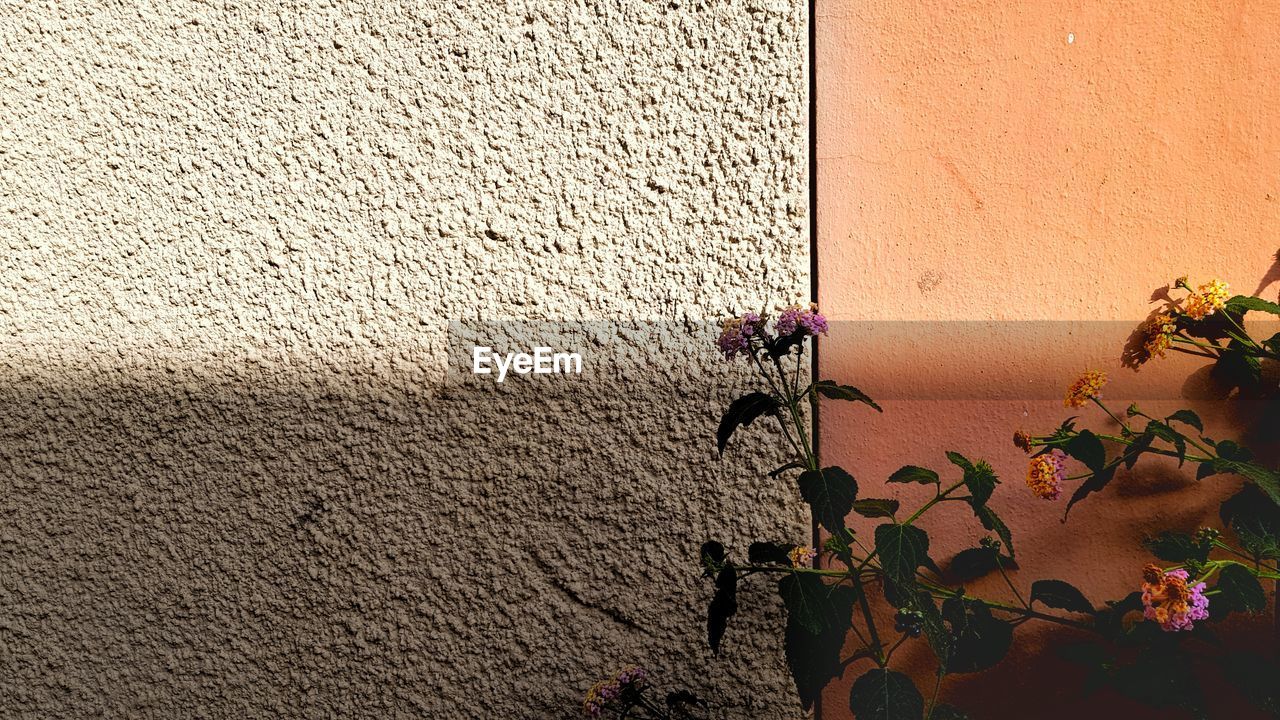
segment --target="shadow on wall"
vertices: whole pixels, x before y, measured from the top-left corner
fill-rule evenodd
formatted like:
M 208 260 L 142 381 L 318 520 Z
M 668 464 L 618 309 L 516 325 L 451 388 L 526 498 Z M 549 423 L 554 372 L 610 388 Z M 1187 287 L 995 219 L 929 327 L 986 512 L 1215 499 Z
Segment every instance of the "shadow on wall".
M 743 717 L 793 717 L 796 702 L 781 661 L 760 665 L 761 658 L 782 657 L 774 599 L 755 597 L 714 665 L 705 646 L 705 593 L 695 565 L 700 542 L 723 526 L 753 537 L 805 539 L 809 526 L 789 488 L 755 482 L 777 462 L 765 430 L 753 435 L 763 448 L 722 463 L 715 460 L 714 426 L 735 382 L 731 367 L 709 377 L 686 358 L 706 356 L 711 345 L 644 337 L 604 336 L 581 377 L 521 376 L 501 383 L 453 369 L 436 388 L 419 393 L 282 371 L 190 386 L 158 375 L 99 382 L 85 375 L 53 383 L 28 377 L 4 383 L 0 429 L 0 666 L 0 702 L 11 711 L 49 716 L 334 717 L 578 717 L 582 692 L 599 677 L 631 662 L 649 666 L 660 683 L 684 684 Z M 459 342 L 453 360 L 471 349 Z

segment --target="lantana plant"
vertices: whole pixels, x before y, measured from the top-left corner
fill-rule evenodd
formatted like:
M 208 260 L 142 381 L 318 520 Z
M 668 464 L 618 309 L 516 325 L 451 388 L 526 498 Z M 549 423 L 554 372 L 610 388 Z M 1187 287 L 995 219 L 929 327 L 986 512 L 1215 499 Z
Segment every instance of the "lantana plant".
M 810 707 L 827 683 L 855 665 L 864 667 L 850 689 L 849 707 L 858 720 L 916 720 L 966 717 L 961 711 L 938 700 L 945 675 L 985 671 L 1007 655 L 1017 626 L 1032 619 L 1091 632 L 1099 641 L 1072 645 L 1069 654 L 1090 667 L 1092 685 L 1107 684 L 1151 704 L 1202 708 L 1192 665 L 1176 640 L 1180 635 L 1207 638 L 1205 624 L 1234 612 L 1255 613 L 1266 607 L 1266 596 L 1259 580 L 1280 578 L 1275 562 L 1280 534 L 1276 473 L 1255 462 L 1238 443 L 1204 438 L 1199 418 L 1187 410 L 1156 420 L 1132 406 L 1123 420 L 1100 401 L 1106 375 L 1089 371 L 1067 390 L 1066 406 L 1099 405 L 1122 429 L 1111 435 L 1076 429 L 1073 418 L 1048 437 L 1018 433 L 1014 441 L 1032 455 L 1026 483 L 1039 498 L 1057 499 L 1065 483 L 1082 480 L 1067 507 L 1108 483 L 1121 463 L 1130 465 L 1144 452 L 1199 463 L 1201 476 L 1235 473 L 1251 483 L 1223 505 L 1223 519 L 1240 543 L 1228 542 L 1220 531 L 1206 527 L 1192 534 L 1172 531 L 1150 540 L 1149 547 L 1168 567 L 1151 564 L 1134 574 L 1134 593 L 1098 606 L 1070 583 L 1052 579 L 1036 580 L 1025 593 L 1012 575 L 1018 568 L 1010 529 L 987 503 L 1000 482 L 990 464 L 949 451 L 950 473 L 907 464 L 886 481 L 933 486 L 933 497 L 909 511 L 897 499 L 860 497 L 857 480 L 842 467 L 822 467 L 810 441 L 810 422 L 821 400 L 858 402 L 877 412 L 882 409 L 859 389 L 824 379 L 802 384 L 807 342 L 827 331 L 827 322 L 813 305 L 786 307 L 771 324 L 764 311 L 726 320 L 716 346 L 727 360 L 749 362 L 760 380 L 760 388 L 733 401 L 720 422 L 716 438 L 722 454 L 738 431 L 763 417 L 776 422 L 791 453 L 770 477 L 791 477 L 827 538 L 820 549 L 786 541 L 759 541 L 747 547 L 744 558 L 713 539 L 702 546 L 700 566 L 715 588 L 708 607 L 707 632 L 711 650 L 720 653 L 731 618 L 738 612 L 738 585 L 751 578 L 773 582 L 787 611 L 783 650 L 803 706 Z M 1217 312 L 1232 326 L 1221 353 L 1249 358 L 1271 358 L 1277 338 L 1259 344 L 1246 338 L 1238 318 L 1246 310 L 1274 311 L 1256 298 L 1224 297 L 1225 285 L 1210 282 L 1158 328 L 1164 339 L 1149 345 L 1154 355 L 1178 342 L 1204 352 L 1201 323 Z M 944 571 L 929 554 L 929 535 L 917 522 L 933 508 L 948 502 L 968 504 L 981 530 L 975 546 L 952 557 Z M 937 658 L 935 681 L 925 692 L 893 665 L 899 647 L 920 637 Z M 1275 690 L 1248 680 L 1266 676 L 1268 666 L 1260 658 L 1233 674 L 1248 685 L 1246 695 L 1264 705 L 1276 701 Z M 995 599 L 973 595 L 962 584 L 990 572 L 1001 575 L 1010 597 Z M 881 521 L 867 537 L 845 525 L 851 513 Z M 893 629 L 880 626 L 873 608 L 882 598 L 896 610 Z M 1118 457 L 1107 459 L 1104 440 L 1125 447 Z M 1085 471 L 1069 476 L 1070 462 L 1080 462 Z

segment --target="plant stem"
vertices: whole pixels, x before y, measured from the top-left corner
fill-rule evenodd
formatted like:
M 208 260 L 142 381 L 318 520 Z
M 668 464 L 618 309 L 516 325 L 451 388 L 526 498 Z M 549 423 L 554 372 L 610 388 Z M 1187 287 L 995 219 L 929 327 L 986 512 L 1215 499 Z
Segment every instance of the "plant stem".
M 963 479 L 949 487 L 944 491 L 938 492 L 935 497 L 926 503 L 908 518 L 900 524 L 904 525 L 910 525 L 925 512 L 932 507 L 945 499 L 948 494 L 965 485 Z
M 881 667 L 885 667 L 885 659 L 882 652 L 883 647 L 877 630 L 876 623 L 868 602 L 863 584 L 859 576 L 855 575 L 853 580 L 859 604 L 871 639 L 876 662 Z

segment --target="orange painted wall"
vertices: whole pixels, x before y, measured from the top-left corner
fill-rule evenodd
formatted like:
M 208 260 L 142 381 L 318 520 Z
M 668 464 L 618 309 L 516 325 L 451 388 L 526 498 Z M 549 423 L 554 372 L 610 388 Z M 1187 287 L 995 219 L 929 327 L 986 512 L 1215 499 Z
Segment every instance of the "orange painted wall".
M 1023 592 L 1033 579 L 1055 577 L 1072 581 L 1097 603 L 1135 590 L 1146 555 L 1138 540 L 1159 528 L 1216 525 L 1216 504 L 1239 484 L 1232 479 L 1197 486 L 1172 464 L 1147 463 L 1061 520 L 1065 503 L 1038 501 L 1021 484 L 1027 460 L 1008 440 L 1016 428 L 1048 432 L 1066 417 L 1060 390 L 1086 366 L 1110 370 L 1114 379 L 1106 394 L 1122 409 L 1134 397 L 1155 411 L 1195 406 L 1220 438 L 1238 431 L 1231 420 L 1250 409 L 1222 397 L 1193 358 L 1172 359 L 1137 373 L 1119 367 L 1126 333 L 1152 310 L 1152 293 L 1183 273 L 1197 281 L 1218 275 L 1238 291 L 1276 298 L 1280 263 L 1280 3 L 951 1 L 923 4 L 817 1 L 819 302 L 836 324 L 822 346 L 822 373 L 883 399 L 884 415 L 844 407 L 823 412 L 823 460 L 854 472 L 865 496 L 913 497 L 882 479 L 908 462 L 944 469 L 947 448 L 990 460 L 1004 480 L 993 502 L 1015 532 Z M 1079 699 L 1079 677 L 1045 650 L 1065 635 L 1024 625 L 1016 653 L 990 674 L 947 679 L 943 693 L 979 718 L 1113 716 L 1128 707 L 1114 698 Z M 928 521 L 938 559 L 975 544 L 983 530 L 958 506 Z M 848 685 L 866 668 L 857 664 L 824 696 L 823 717 L 847 717 Z M 929 660 L 924 643 L 912 643 L 903 658 L 925 679 Z M 1269 621 L 1259 620 L 1234 632 L 1270 637 Z M 1085 425 L 1107 428 L 1096 410 L 1084 414 Z M 976 589 L 999 596 L 1002 587 L 988 583 Z

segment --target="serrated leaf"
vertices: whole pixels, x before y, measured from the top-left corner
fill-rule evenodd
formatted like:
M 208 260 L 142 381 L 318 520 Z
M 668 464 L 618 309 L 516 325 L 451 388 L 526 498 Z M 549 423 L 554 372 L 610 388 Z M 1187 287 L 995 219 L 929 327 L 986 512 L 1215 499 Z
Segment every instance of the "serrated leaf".
M 845 519 L 852 510 L 852 506 L 857 494 L 857 484 L 854 478 L 841 468 L 834 466 L 816 470 L 808 470 L 800 475 L 797 482 L 803 499 L 810 505 L 814 518 L 829 531 L 834 533 L 843 530 L 845 526 Z
M 807 631 L 813 634 L 818 634 L 831 628 L 849 624 L 846 620 L 841 620 L 841 609 L 832 604 L 837 600 L 844 601 L 843 593 L 852 591 L 848 586 L 828 585 L 822 581 L 821 576 L 810 573 L 791 573 L 778 582 L 778 591 L 787 610 L 789 619 L 796 621 Z M 849 608 L 853 599 L 849 599 Z
M 1236 474 L 1246 478 L 1263 491 L 1275 504 L 1280 505 L 1280 473 L 1274 471 L 1252 462 L 1244 461 L 1217 459 L 1214 463 L 1214 468 L 1219 472 L 1227 472 Z
M 1193 427 L 1201 433 L 1204 429 L 1203 424 L 1198 414 L 1190 410 L 1183 409 L 1175 412 L 1167 417 L 1166 420 L 1171 421 L 1177 421 Z
M 1224 309 L 1234 314 L 1242 314 L 1248 311 L 1258 311 L 1280 316 L 1280 305 L 1257 297 L 1238 295 L 1227 300 Z
M 994 510 L 985 505 L 973 508 L 975 515 L 986 530 L 996 532 L 1011 556 L 1015 556 L 1015 553 L 1010 530 Z
M 1169 426 L 1161 422 L 1152 420 L 1148 423 L 1146 431 L 1154 436 L 1173 444 L 1178 454 L 1180 468 L 1185 461 L 1186 451 L 1186 442 L 1185 437 Z
M 892 670 L 876 668 L 868 671 L 856 680 L 851 687 L 849 706 L 856 720 L 923 720 L 924 700 L 911 679 L 903 674 Z
M 963 480 L 970 493 L 970 504 L 975 507 L 983 505 L 988 501 L 999 481 L 990 465 L 984 461 L 979 461 L 964 471 Z
M 940 479 L 937 473 L 929 469 L 917 466 L 907 465 L 894 472 L 889 478 L 888 482 L 895 483 L 940 484 Z
M 824 603 L 820 606 L 826 615 L 816 622 L 825 629 L 818 633 L 811 632 L 789 611 L 784 640 L 785 656 L 803 706 L 809 709 L 828 682 L 841 674 L 842 668 L 840 655 L 851 620 L 853 604 L 856 598 L 854 590 L 847 586 L 830 586 L 827 591 Z
M 1191 560 L 1202 563 L 1207 559 L 1211 546 L 1198 543 L 1187 533 L 1171 531 L 1165 531 L 1156 536 L 1143 539 L 1143 545 L 1158 558 L 1173 563 L 1184 563 Z
M 754 392 L 738 398 L 732 402 L 720 421 L 717 431 L 717 442 L 719 451 L 722 456 L 729 440 L 737 428 L 750 425 L 754 420 L 764 414 L 775 412 L 780 406 L 777 400 L 770 395 L 760 392 Z
M 1247 448 L 1231 440 L 1223 440 L 1216 444 L 1215 449 L 1217 453 L 1222 459 L 1243 462 L 1247 462 L 1253 459 L 1253 453 Z
M 816 382 L 813 388 L 820 394 L 829 398 L 848 401 L 861 402 L 868 405 L 877 411 L 882 413 L 882 408 L 863 392 L 852 386 L 838 384 L 829 380 L 824 380 Z
M 932 596 L 926 592 L 917 593 L 915 602 L 910 606 L 920 612 L 922 617 L 922 630 L 928 643 L 939 661 L 939 672 L 944 674 L 952 652 L 952 637 Z
M 946 451 L 946 456 L 948 460 L 966 472 L 972 470 L 973 466 L 972 462 L 960 453 L 953 451 Z
M 903 586 L 913 586 L 913 581 L 917 568 L 924 564 L 928 554 L 929 538 L 925 531 L 912 525 L 884 524 L 876 527 L 874 533 L 876 549 L 881 561 L 882 568 L 889 579 Z
M 892 499 L 862 499 L 854 502 L 852 508 L 854 512 L 864 517 L 870 518 L 891 517 L 895 515 L 900 506 L 899 501 Z
M 1140 457 L 1152 444 L 1154 440 L 1154 435 L 1149 432 L 1144 432 L 1134 438 L 1129 447 L 1124 450 L 1124 464 L 1127 469 L 1132 469 Z
M 1095 609 L 1081 591 L 1068 583 L 1058 580 L 1040 580 L 1032 583 L 1030 599 L 1033 603 L 1038 601 L 1049 607 L 1082 613 L 1093 613 Z
M 1213 600 L 1213 608 L 1215 613 L 1220 611 L 1254 613 L 1264 610 L 1267 604 L 1266 593 L 1256 577 L 1246 567 L 1236 564 L 1230 564 L 1221 569 L 1216 587 L 1219 593 Z
M 1270 502 L 1266 495 L 1254 485 L 1246 485 L 1238 493 L 1222 503 L 1220 510 L 1220 518 L 1236 535 L 1244 549 L 1252 556 L 1268 559 L 1280 559 L 1280 508 Z
M 736 570 L 731 566 L 721 570 L 715 580 L 716 592 L 709 606 L 707 626 L 709 645 L 714 655 L 719 655 L 722 640 L 730 618 L 737 612 L 736 592 L 737 588 L 737 577 Z

